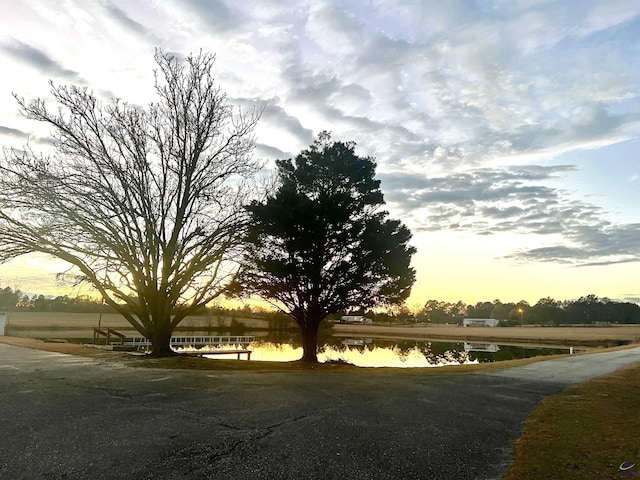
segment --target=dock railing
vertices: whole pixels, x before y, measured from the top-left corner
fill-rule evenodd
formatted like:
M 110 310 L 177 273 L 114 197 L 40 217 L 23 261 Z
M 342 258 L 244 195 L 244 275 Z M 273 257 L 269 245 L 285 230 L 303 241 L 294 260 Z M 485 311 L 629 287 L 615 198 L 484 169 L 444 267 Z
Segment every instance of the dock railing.
M 170 341 L 171 347 L 201 347 L 211 345 L 211 346 L 232 345 L 244 345 L 249 344 L 255 341 L 255 336 L 173 336 Z M 121 345 L 130 346 L 136 348 L 142 348 L 151 346 L 151 342 L 146 337 L 133 337 L 124 341 Z
M 105 336 L 105 345 L 110 345 L 117 344 L 121 345 L 125 343 L 127 336 L 113 329 L 109 328 L 104 329 L 95 327 L 93 329 L 93 341 L 95 345 L 101 336 Z M 118 341 L 114 342 L 111 340 L 112 336 L 119 338 L 119 343 Z

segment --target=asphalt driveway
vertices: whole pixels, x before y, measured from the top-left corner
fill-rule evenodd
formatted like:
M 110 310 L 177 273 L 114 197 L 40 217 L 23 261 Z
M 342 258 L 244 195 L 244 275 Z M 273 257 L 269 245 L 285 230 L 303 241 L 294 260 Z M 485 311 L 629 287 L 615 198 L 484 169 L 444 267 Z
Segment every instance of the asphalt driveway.
M 623 365 L 640 361 L 640 348 L 569 357 L 488 373 L 432 376 L 379 374 L 209 372 L 132 368 L 99 360 L 40 351 L 0 344 L 0 478 L 5 479 L 337 479 L 498 479 L 505 472 L 512 454 L 512 442 L 519 437 L 522 423 L 544 397 L 561 391 L 568 386 L 614 370 Z

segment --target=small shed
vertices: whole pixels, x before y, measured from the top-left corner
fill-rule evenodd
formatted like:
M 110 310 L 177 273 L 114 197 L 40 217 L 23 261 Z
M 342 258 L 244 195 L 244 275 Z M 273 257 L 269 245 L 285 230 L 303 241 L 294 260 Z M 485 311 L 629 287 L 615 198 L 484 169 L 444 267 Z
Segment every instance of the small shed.
M 463 321 L 463 327 L 494 327 L 498 326 L 499 321 L 496 319 L 474 318 L 464 318 Z
M 340 323 L 364 324 L 369 324 L 373 323 L 373 320 L 365 317 L 361 315 L 343 315 L 340 320 Z

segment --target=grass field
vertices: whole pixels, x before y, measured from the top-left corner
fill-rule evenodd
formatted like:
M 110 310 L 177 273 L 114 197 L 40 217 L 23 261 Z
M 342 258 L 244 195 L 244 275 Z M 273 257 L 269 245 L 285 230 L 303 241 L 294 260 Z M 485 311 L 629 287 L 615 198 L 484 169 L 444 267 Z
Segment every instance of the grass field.
M 140 336 L 122 315 L 114 314 L 84 313 L 41 312 L 17 311 L 8 313 L 6 329 L 6 334 L 21 337 L 48 338 L 91 338 L 93 334 L 93 328 L 99 325 L 103 328 L 112 328 L 128 336 Z M 248 329 L 256 328 L 261 329 L 268 328 L 269 324 L 266 320 L 239 317 L 235 318 L 210 315 L 211 316 L 196 316 L 188 317 L 179 325 L 179 329 L 199 329 L 232 328 L 232 322 Z
M 357 333 L 363 336 L 369 336 L 415 339 L 473 339 L 494 340 L 498 342 L 513 339 L 535 342 L 563 344 L 569 344 L 579 342 L 602 342 L 606 341 L 636 343 L 640 342 L 640 324 L 607 326 L 595 326 L 537 327 L 533 326 L 517 327 L 496 327 L 492 328 L 482 327 L 464 327 L 453 325 L 435 325 L 427 326 L 413 325 L 409 326 L 359 325 L 339 325 L 334 325 L 334 335 L 349 335 Z

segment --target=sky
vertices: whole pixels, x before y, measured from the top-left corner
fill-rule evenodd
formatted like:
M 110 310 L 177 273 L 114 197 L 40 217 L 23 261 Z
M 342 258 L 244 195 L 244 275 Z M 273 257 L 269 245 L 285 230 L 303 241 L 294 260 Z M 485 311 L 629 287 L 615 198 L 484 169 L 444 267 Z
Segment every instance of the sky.
M 640 4 L 637 0 L 253 0 L 0 0 L 0 146 L 47 148 L 47 129 L 19 117 L 12 92 L 27 98 L 48 97 L 48 81 L 85 85 L 101 97 L 119 97 L 141 106 L 153 100 L 154 47 L 181 56 L 202 51 L 216 53 L 215 77 L 233 104 L 245 107 L 255 105 L 266 108 L 257 130 L 256 155 L 272 165 L 275 158 L 290 158 L 311 144 L 320 131 L 330 130 L 335 140 L 356 141 L 358 154 L 374 157 L 390 216 L 402 219 L 413 232 L 417 280 L 408 304 L 415 307 L 431 299 L 472 303 L 491 300 L 536 302 L 541 298 L 572 299 L 589 294 L 640 303 Z M 18 286 L 24 291 L 51 294 L 63 291 L 54 278 L 66 265 L 40 257 L 25 257 L 0 266 L 0 286 Z

